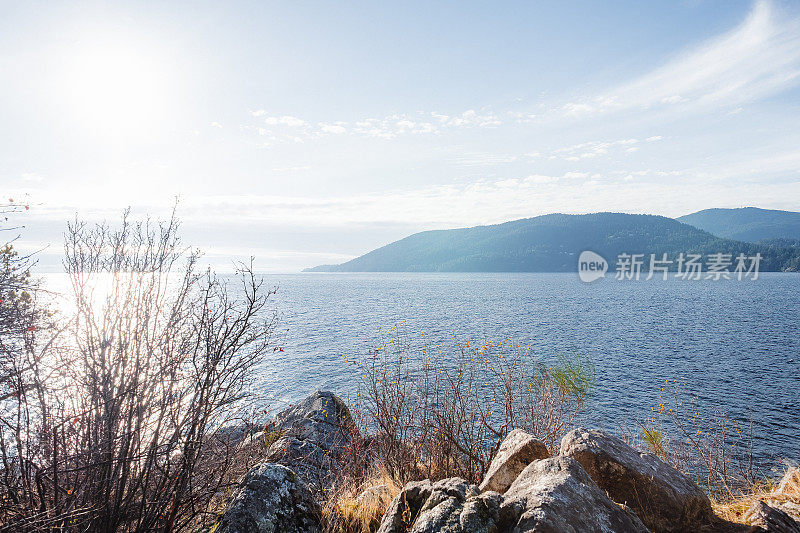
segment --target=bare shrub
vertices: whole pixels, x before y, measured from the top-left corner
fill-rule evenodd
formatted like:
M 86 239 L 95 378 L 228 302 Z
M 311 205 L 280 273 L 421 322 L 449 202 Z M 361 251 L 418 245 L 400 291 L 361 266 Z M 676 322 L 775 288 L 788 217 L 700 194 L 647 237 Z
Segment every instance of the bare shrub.
M 676 468 L 690 475 L 716 502 L 735 501 L 747 494 L 761 490 L 765 473 L 758 468 L 753 458 L 753 446 L 754 438 L 752 421 L 744 424 L 730 418 L 723 412 L 715 410 L 709 415 L 704 415 L 704 410 L 695 398 L 687 394 L 677 381 L 665 383 L 660 389 L 659 403 L 651 420 L 639 423 L 643 442 L 653 453 Z
M 376 531 L 385 510 L 402 485 L 408 481 L 427 478 L 433 480 L 457 476 L 474 483 L 481 481 L 505 436 L 514 428 L 523 428 L 545 442 L 552 451 L 584 405 L 594 382 L 593 366 L 577 357 L 560 358 L 551 365 L 533 358 L 529 349 L 504 341 L 478 344 L 458 342 L 453 334 L 452 343 L 429 346 L 419 341 L 425 336 L 412 337 L 402 323 L 391 328 L 377 348 L 355 361 L 360 378 L 359 392 L 349 403 L 358 430 L 347 453 L 352 459 L 344 462 L 334 489 L 328 494 L 323 513 L 327 531 L 364 533 Z M 378 498 L 360 496 L 376 488 L 380 489 Z
M 171 531 L 200 527 L 209 521 L 214 495 L 230 482 L 234 465 L 235 444 L 226 428 L 240 414 L 255 364 L 272 349 L 270 339 L 275 315 L 265 311 L 270 291 L 264 291 L 247 264 L 240 267 L 235 285 L 197 268 L 198 254 L 184 252 L 177 237 L 178 223 L 174 217 L 163 223 L 129 221 L 126 213 L 120 228 L 76 222 L 67 226 L 64 265 L 72 287 L 71 310 L 64 318 L 60 335 L 43 340 L 27 328 L 21 342 L 3 340 L 4 401 L 0 429 L 0 520 L 5 530 L 128 531 L 162 530 Z
M 529 349 L 504 341 L 478 344 L 453 342 L 452 346 L 413 344 L 404 327 L 393 327 L 382 345 L 359 363 L 365 430 L 374 432 L 382 464 L 393 477 L 401 482 L 423 478 L 437 479 L 458 476 L 474 483 L 480 482 L 505 436 L 514 428 L 525 429 L 554 449 L 558 440 L 582 408 L 595 379 L 591 365 L 577 358 L 564 358 L 551 365 L 535 359 Z

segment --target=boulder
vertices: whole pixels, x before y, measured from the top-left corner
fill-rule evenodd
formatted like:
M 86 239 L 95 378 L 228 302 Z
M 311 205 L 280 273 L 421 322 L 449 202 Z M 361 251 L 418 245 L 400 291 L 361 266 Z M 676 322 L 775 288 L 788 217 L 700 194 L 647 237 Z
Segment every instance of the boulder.
M 767 502 L 769 505 L 785 512 L 795 520 L 800 522 L 800 503 L 791 500 L 775 499 L 768 499 Z
M 428 479 L 423 481 L 411 482 L 407 483 L 395 498 L 385 512 L 379 528 L 378 533 L 404 533 L 409 530 L 423 505 L 431 494 L 432 484 Z
M 267 427 L 267 431 L 275 431 L 282 436 L 271 444 L 267 451 L 266 461 L 285 465 L 295 471 L 309 487 L 311 491 L 321 499 L 321 494 L 332 486 L 335 480 L 337 471 L 344 459 L 344 449 L 353 442 L 354 423 L 351 414 L 342 400 L 331 392 L 317 391 L 298 404 L 279 413 Z
M 518 533 L 535 532 L 558 533 L 646 533 L 647 529 L 635 515 L 613 502 L 601 491 L 577 462 L 568 458 L 558 457 L 553 459 L 536 460 L 526 467 L 504 495 L 491 491 L 480 492 L 477 487 L 459 478 L 451 478 L 436 482 L 425 481 L 409 483 L 393 501 L 384 515 L 378 533 Z
M 761 501 L 755 501 L 743 516 L 744 521 L 751 525 L 769 533 L 800 533 L 800 525 L 784 511 L 773 508 Z
M 766 503 L 772 507 L 780 509 L 788 514 L 797 521 L 800 521 L 800 468 L 793 467 L 788 469 L 774 492 L 770 494 L 769 498 Z
M 328 391 L 316 391 L 301 402 L 278 413 L 269 425 L 271 429 L 277 430 L 301 440 L 312 442 L 316 445 L 329 450 L 342 445 L 343 442 L 349 442 L 351 433 L 354 423 L 349 410 L 341 398 Z
M 618 438 L 601 431 L 578 428 L 569 432 L 561 441 L 560 454 L 578 461 L 595 482 L 615 502 L 629 506 L 653 533 L 669 532 L 694 531 L 715 521 L 709 498 L 689 477 L 675 469 L 652 454 L 639 452 Z
M 290 469 L 284 466 L 271 463 L 263 463 L 248 472 L 235 492 L 222 518 L 214 529 L 215 533 L 315 533 L 321 531 L 321 509 L 306 486 Z
M 289 436 L 285 436 L 280 438 L 269 447 L 267 452 L 266 461 L 284 465 L 290 468 L 298 474 L 309 487 L 315 493 L 335 481 L 338 463 L 337 459 L 339 454 L 323 448 L 311 441 L 302 440 Z
M 595 483 L 577 461 L 565 456 L 535 461 L 527 466 L 506 492 L 500 511 L 502 530 L 517 533 L 533 532 L 560 533 L 646 533 L 647 529 L 635 515 L 611 501 Z
M 502 497 L 494 492 L 480 493 L 475 485 L 471 485 L 461 478 L 450 478 L 433 483 L 426 481 L 409 483 L 392 502 L 384 515 L 378 533 L 495 533 L 499 531 L 499 513 Z
M 515 429 L 508 434 L 501 444 L 479 488 L 481 492 L 491 490 L 502 494 L 506 491 L 521 472 L 533 461 L 549 457 L 549 453 L 545 445 L 529 434 L 519 429 Z

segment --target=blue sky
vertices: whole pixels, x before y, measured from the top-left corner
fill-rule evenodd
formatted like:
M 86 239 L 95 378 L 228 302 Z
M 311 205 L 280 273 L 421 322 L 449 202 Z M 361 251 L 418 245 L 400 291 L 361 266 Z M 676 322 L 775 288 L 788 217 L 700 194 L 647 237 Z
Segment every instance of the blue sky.
M 491 223 L 554 212 L 619 211 L 677 216 L 708 207 L 757 206 L 800 211 L 800 5 L 790 2 L 696 1 L 678 2 L 419 2 L 256 2 L 3 3 L 0 38 L 0 184 L 7 195 L 33 206 L 25 215 L 22 246 L 57 256 L 65 221 L 75 216 L 114 220 L 127 205 L 136 213 L 165 214 L 177 195 L 186 242 L 204 249 L 213 263 L 228 264 L 231 257 L 256 256 L 259 269 L 294 270 L 322 263 L 339 262 L 416 231 Z

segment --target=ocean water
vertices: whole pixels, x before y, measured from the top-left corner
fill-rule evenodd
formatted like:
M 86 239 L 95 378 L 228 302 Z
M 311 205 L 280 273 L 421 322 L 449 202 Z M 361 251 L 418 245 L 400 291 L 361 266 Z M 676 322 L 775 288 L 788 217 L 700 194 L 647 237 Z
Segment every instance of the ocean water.
M 586 285 L 575 274 L 435 273 L 300 273 L 263 276 L 265 287 L 278 287 L 269 304 L 279 317 L 275 341 L 284 351 L 270 353 L 255 371 L 255 392 L 264 399 L 266 409 L 279 409 L 319 389 L 332 390 L 346 399 L 355 394 L 359 376 L 353 361 L 381 343 L 387 330 L 404 320 L 404 331 L 431 346 L 443 341 L 452 343 L 453 332 L 461 342 L 508 341 L 531 347 L 531 355 L 548 361 L 559 355 L 579 354 L 594 363 L 596 382 L 581 422 L 585 425 L 618 431 L 622 429 L 637 431 L 637 423 L 651 419 L 661 400 L 677 384 L 683 400 L 694 399 L 697 413 L 710 418 L 722 413 L 745 429 L 753 420 L 754 456 L 761 466 L 780 467 L 781 461 L 800 462 L 800 274 L 762 273 L 758 280 L 700 281 L 666 280 L 617 281 L 611 277 Z M 53 290 L 66 289 L 64 275 L 48 275 L 48 284 Z
M 533 355 L 546 360 L 557 355 L 577 353 L 593 362 L 597 381 L 582 423 L 607 429 L 636 428 L 636 423 L 652 417 L 663 391 L 678 386 L 682 399 L 694 398 L 699 414 L 711 417 L 716 412 L 747 427 L 753 420 L 754 454 L 761 464 L 777 465 L 783 460 L 800 461 L 800 274 L 763 273 L 758 280 L 703 281 L 663 280 L 618 281 L 610 278 L 586 285 L 575 274 L 417 273 L 266 275 L 265 284 L 279 288 L 272 304 L 279 314 L 278 340 L 285 351 L 274 354 L 260 366 L 257 378 L 259 390 L 273 396 L 276 405 L 298 400 L 317 389 L 330 389 L 345 397 L 354 393 L 358 377 L 353 365 L 343 360 L 364 354 L 382 338 L 378 328 L 388 329 L 402 320 L 409 334 L 423 333 L 429 344 L 448 340 L 454 331 L 461 341 L 507 340 L 531 347 Z

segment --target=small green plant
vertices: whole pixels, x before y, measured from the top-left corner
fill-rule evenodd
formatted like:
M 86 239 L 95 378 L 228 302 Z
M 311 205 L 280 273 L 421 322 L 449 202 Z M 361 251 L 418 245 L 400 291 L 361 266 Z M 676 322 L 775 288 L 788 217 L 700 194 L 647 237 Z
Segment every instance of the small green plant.
M 578 353 L 571 357 L 562 355 L 558 357 L 558 363 L 548 369 L 551 377 L 558 387 L 561 393 L 578 399 L 582 403 L 592 390 L 595 383 L 595 370 L 593 364 L 589 361 L 582 359 Z
M 653 427 L 642 426 L 641 431 L 641 436 L 643 441 L 654 454 L 658 457 L 664 459 L 666 455 L 664 447 L 664 435 L 660 430 Z
M 283 436 L 283 432 L 277 429 L 273 428 L 268 428 L 265 430 L 263 439 L 265 448 L 269 449 L 269 447 Z

